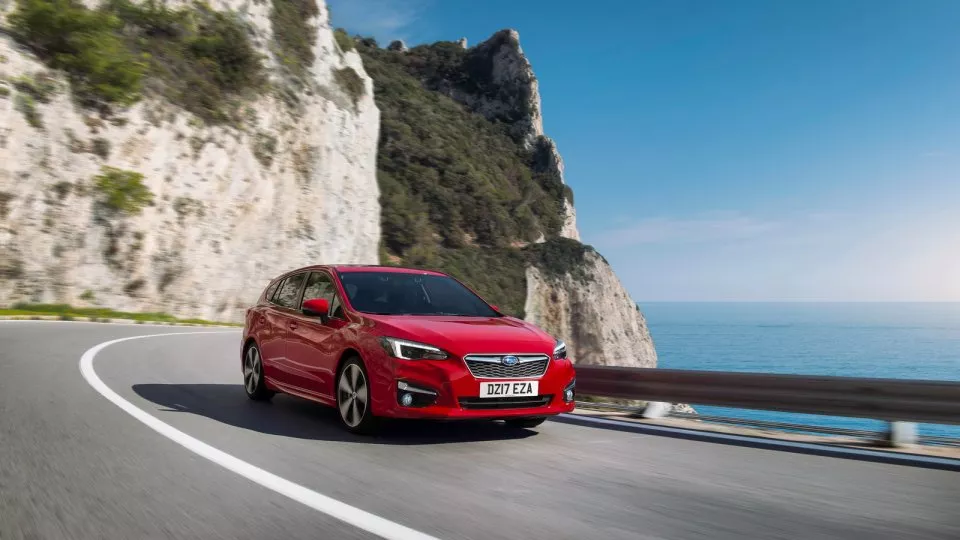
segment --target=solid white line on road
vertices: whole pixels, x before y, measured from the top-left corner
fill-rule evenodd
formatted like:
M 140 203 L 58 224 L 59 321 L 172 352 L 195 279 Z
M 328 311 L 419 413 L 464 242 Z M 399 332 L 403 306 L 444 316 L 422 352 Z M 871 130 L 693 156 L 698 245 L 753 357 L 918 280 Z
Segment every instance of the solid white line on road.
M 169 324 L 157 322 L 145 322 L 141 323 L 133 322 L 122 322 L 108 321 L 108 322 L 77 320 L 41 319 L 26 319 L 0 318 L 0 323 L 30 323 L 59 324 L 73 325 L 80 324 L 84 324 L 106 326 L 128 326 L 151 327 L 161 327 L 174 329 L 183 328 L 206 328 L 214 330 L 221 330 L 231 328 L 235 331 L 242 331 L 241 327 L 232 327 L 224 325 L 198 325 L 176 324 Z
M 326 496 L 276 475 L 224 452 L 171 426 L 132 404 L 111 389 L 99 378 L 94 369 L 93 362 L 96 356 L 102 349 L 118 343 L 132 340 L 166 336 L 233 333 L 221 331 L 183 332 L 143 335 L 112 340 L 97 345 L 86 351 L 80 359 L 80 371 L 88 383 L 103 396 L 129 414 L 155 431 L 195 453 L 254 482 L 316 510 L 380 537 L 390 540 L 438 540 L 433 537 Z

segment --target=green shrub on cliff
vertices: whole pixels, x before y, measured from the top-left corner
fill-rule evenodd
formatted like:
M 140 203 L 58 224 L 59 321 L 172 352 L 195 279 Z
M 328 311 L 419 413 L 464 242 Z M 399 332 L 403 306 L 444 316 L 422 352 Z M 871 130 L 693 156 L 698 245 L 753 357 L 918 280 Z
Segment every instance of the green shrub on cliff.
M 17 8 L 7 19 L 21 41 L 29 46 L 51 67 L 65 70 L 69 75 L 77 96 L 88 99 L 99 99 L 126 104 L 135 101 L 138 96 L 146 66 L 123 42 L 120 33 L 124 23 L 109 9 L 91 10 L 72 0 L 17 0 Z
M 363 79 L 359 75 L 353 68 L 349 67 L 334 70 L 334 78 L 337 83 L 348 95 L 351 99 L 352 103 L 356 107 L 365 90 Z
M 124 105 L 137 101 L 144 89 L 155 91 L 208 121 L 224 121 L 231 118 L 226 106 L 229 98 L 260 87 L 263 83 L 262 62 L 249 40 L 245 26 L 231 14 L 219 12 L 200 2 L 174 11 L 154 0 L 138 4 L 127 0 L 109 0 L 96 9 L 89 9 L 76 0 L 17 0 L 17 9 L 7 18 L 16 37 L 30 48 L 52 68 L 62 69 L 69 75 L 74 93 L 84 104 L 93 105 L 114 103 Z
M 334 36 L 335 40 L 342 51 L 345 52 L 355 49 L 353 40 L 346 31 L 342 28 L 338 28 L 334 30 Z
M 137 172 L 104 166 L 100 174 L 93 178 L 95 189 L 100 195 L 100 203 L 110 211 L 128 215 L 135 215 L 140 214 L 143 208 L 153 202 L 153 194 L 143 182 L 143 175 Z
M 273 0 L 270 16 L 279 59 L 286 66 L 298 77 L 302 77 L 315 60 L 313 50 L 316 39 L 316 28 L 312 23 L 319 13 L 316 0 Z

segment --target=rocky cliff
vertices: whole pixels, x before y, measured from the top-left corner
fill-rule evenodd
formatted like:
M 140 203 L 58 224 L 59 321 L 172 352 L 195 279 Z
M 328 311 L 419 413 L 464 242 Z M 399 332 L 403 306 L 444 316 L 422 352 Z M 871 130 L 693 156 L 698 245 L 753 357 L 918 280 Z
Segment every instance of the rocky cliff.
M 626 365 L 636 367 L 656 367 L 657 356 L 645 319 L 608 264 L 595 252 L 589 251 L 584 254 L 584 262 L 578 269 L 580 277 L 571 272 L 551 277 L 534 265 L 526 267 L 527 296 L 525 302 L 525 317 L 565 340 L 570 355 L 578 363 L 597 365 Z
M 572 191 L 565 183 L 563 162 L 555 142 L 544 134 L 538 82 L 514 30 L 503 30 L 470 49 L 462 42 L 442 42 L 410 48 L 399 43 L 382 50 L 371 38 L 354 40 L 375 83 L 375 96 L 383 118 L 378 166 L 383 198 L 385 261 L 437 267 L 466 280 L 509 313 L 525 317 L 567 342 L 573 358 L 580 363 L 656 367 L 656 353 L 644 318 L 605 260 L 592 249 L 579 243 Z M 416 208 L 427 208 L 426 214 L 417 214 Z
M 237 320 L 268 279 L 286 269 L 315 262 L 376 263 L 380 238 L 380 208 L 375 166 L 379 120 L 370 82 L 355 51 L 342 51 L 335 42 L 325 5 L 298 4 L 304 13 L 284 12 L 284 2 L 225 0 L 210 3 L 217 13 L 198 12 L 192 3 L 169 3 L 163 10 L 137 11 L 119 2 L 113 9 L 124 24 L 117 34 L 149 41 L 152 57 L 164 63 L 147 67 L 136 95 L 125 103 L 101 90 L 92 100 L 84 85 L 98 74 L 93 67 L 59 61 L 43 54 L 50 46 L 30 38 L 29 26 L 12 13 L 22 2 L 4 2 L 5 32 L 0 39 L 0 303 L 51 302 L 153 311 L 217 320 Z M 247 35 L 264 80 L 248 91 L 231 84 L 226 69 L 207 77 L 209 63 L 239 55 L 234 26 Z M 165 65 L 178 66 L 177 77 L 196 75 L 182 95 L 170 92 L 179 82 L 163 73 Z M 278 24 L 293 24 L 303 35 L 299 51 L 282 38 Z M 69 3 L 77 20 L 99 13 Z M 108 31 L 97 39 L 123 47 Z M 69 52 L 81 46 L 72 41 L 61 46 Z M 63 11 L 68 2 L 47 2 Z

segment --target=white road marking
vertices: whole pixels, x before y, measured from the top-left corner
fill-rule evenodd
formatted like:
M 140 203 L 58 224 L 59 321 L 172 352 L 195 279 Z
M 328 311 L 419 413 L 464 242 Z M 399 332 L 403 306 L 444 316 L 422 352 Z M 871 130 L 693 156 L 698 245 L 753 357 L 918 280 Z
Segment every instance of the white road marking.
M 118 322 L 110 321 L 106 322 L 78 320 L 38 319 L 24 319 L 0 318 L 0 323 L 35 323 L 58 324 L 87 324 L 105 326 L 128 326 L 151 327 L 178 328 L 190 328 L 227 329 L 232 329 L 239 332 L 242 328 L 222 325 L 199 325 L 177 324 L 169 324 L 157 322 L 146 322 L 142 323 L 130 322 Z
M 439 540 L 433 537 L 344 503 L 285 479 L 224 452 L 171 426 L 132 404 L 111 389 L 99 378 L 94 369 L 93 362 L 97 354 L 106 347 L 126 341 L 164 336 L 233 333 L 222 331 L 197 331 L 143 335 L 112 340 L 97 345 L 86 351 L 80 359 L 80 371 L 88 383 L 103 396 L 129 414 L 160 434 L 201 456 L 219 465 L 267 488 L 316 510 L 380 537 L 390 540 Z

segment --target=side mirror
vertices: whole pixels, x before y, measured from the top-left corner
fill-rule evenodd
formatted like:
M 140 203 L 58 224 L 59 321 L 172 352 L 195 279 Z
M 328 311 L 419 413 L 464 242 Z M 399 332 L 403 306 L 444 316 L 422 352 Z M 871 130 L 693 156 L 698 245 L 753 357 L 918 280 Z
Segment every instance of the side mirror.
M 313 299 L 309 299 L 303 302 L 302 311 L 304 315 L 320 318 L 322 322 L 326 322 L 328 318 L 329 307 L 329 303 L 326 299 L 320 298 L 315 298 Z

